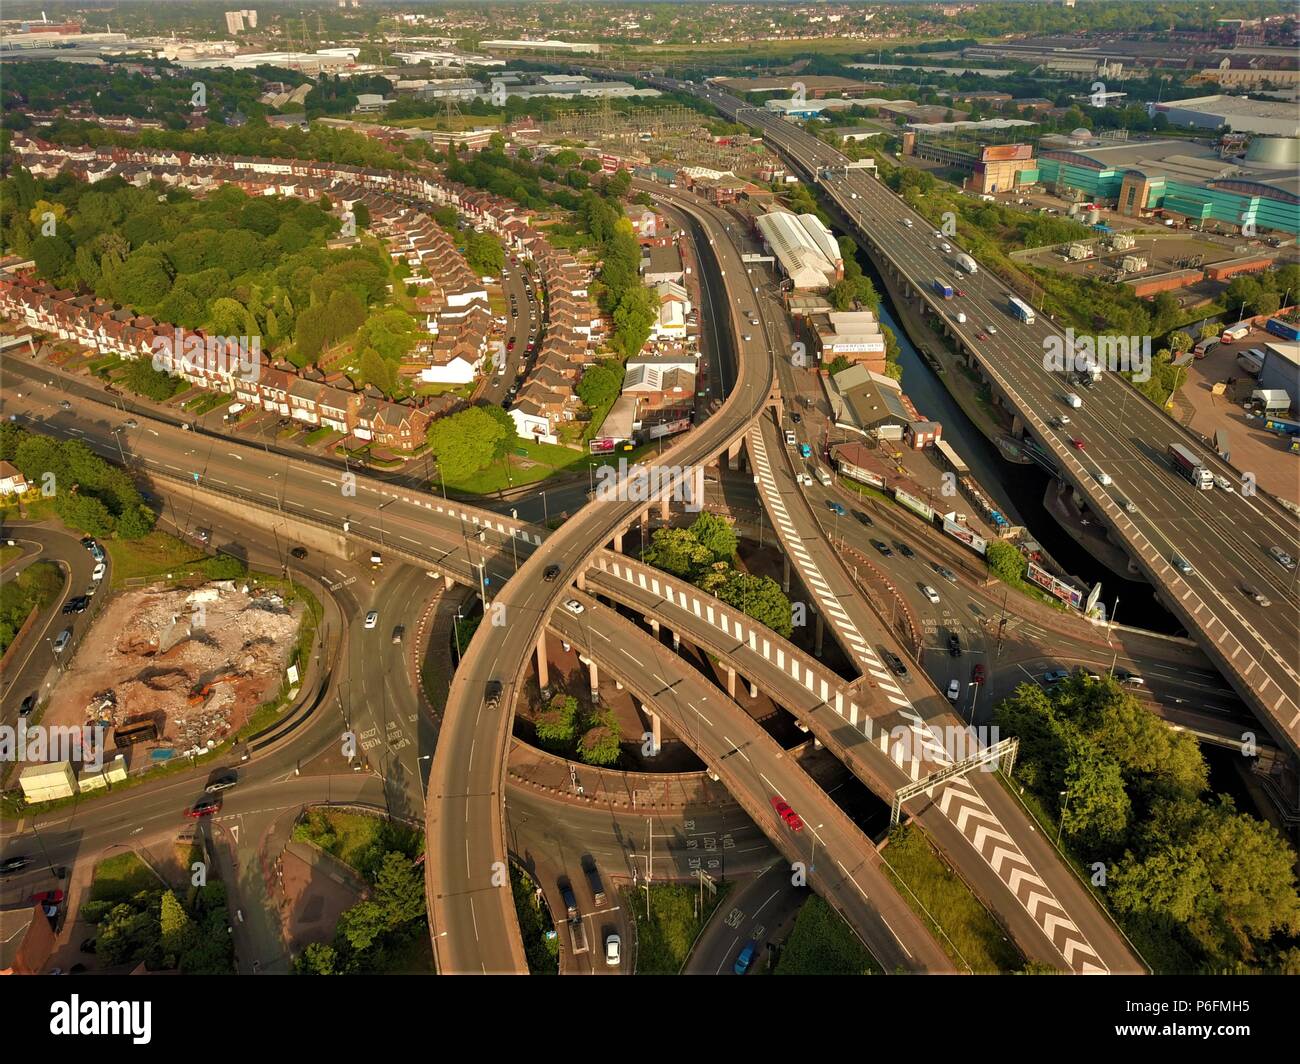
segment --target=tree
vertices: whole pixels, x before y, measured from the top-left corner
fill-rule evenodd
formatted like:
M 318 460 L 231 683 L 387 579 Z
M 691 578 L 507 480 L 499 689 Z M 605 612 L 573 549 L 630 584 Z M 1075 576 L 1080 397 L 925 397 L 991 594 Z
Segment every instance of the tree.
M 690 534 L 698 543 L 708 551 L 713 561 L 729 561 L 735 556 L 738 542 L 734 528 L 727 519 L 708 512 L 701 512 L 690 527 Z
M 617 762 L 621 754 L 621 734 L 617 720 L 612 709 L 595 707 L 586 718 L 584 731 L 578 743 L 578 754 L 584 763 L 600 766 L 610 766 Z
M 578 395 L 589 410 L 602 410 L 610 406 L 620 393 L 623 375 L 620 370 L 603 363 L 598 363 L 587 367 L 577 389 Z
M 73 262 L 73 252 L 71 246 L 61 236 L 39 236 L 32 244 L 31 251 L 38 273 L 47 280 L 56 281 L 62 278 Z
M 767 576 L 756 576 L 737 571 L 725 562 L 715 562 L 695 582 L 699 588 L 732 606 L 786 638 L 792 634 L 793 628 L 790 602 L 777 583 Z
M 357 343 L 363 347 L 372 347 L 386 359 L 397 360 L 406 355 L 414 345 L 421 333 L 420 327 L 410 315 L 399 308 L 390 308 L 371 315 L 358 330 Z
M 401 852 L 389 851 L 384 854 L 375 878 L 374 899 L 386 910 L 390 931 L 425 915 L 424 883 L 422 876 L 418 874 L 410 858 Z
M 369 229 L 371 222 L 371 218 L 369 210 L 366 204 L 360 201 L 355 201 L 351 207 L 357 227 L 361 229 Z
M 1168 341 L 1170 349 L 1176 354 L 1185 352 L 1191 349 L 1194 342 L 1191 336 L 1186 331 L 1179 331 L 1174 333 L 1170 336 Z
M 1065 792 L 1061 817 L 1062 831 L 1094 850 L 1118 841 L 1126 829 L 1130 814 L 1130 801 L 1125 789 L 1120 767 L 1117 763 L 1104 757 L 1099 749 L 1086 741 L 1077 741 L 1074 746 L 1065 770 Z
M 295 969 L 298 974 L 307 975 L 330 975 L 341 974 L 338 955 L 333 946 L 326 943 L 309 943 L 295 961 Z
M 430 448 L 438 460 L 444 477 L 451 480 L 463 479 L 482 469 L 499 456 L 498 447 L 507 434 L 500 421 L 481 407 L 472 407 L 453 415 L 437 419 L 430 426 L 428 436 Z
M 165 953 L 178 958 L 192 943 L 196 931 L 190 917 L 172 890 L 168 890 L 162 893 L 160 914 L 161 944 Z
M 645 559 L 649 564 L 684 578 L 691 579 L 712 563 L 713 559 L 708 549 L 700 544 L 688 530 L 679 528 L 660 528 L 653 533 L 650 545 L 645 554 Z
M 571 743 L 575 737 L 578 705 L 576 699 L 569 695 L 560 693 L 554 696 L 543 712 L 539 714 L 535 722 L 535 729 L 539 740 L 548 745 L 562 746 Z
M 1015 546 L 1007 542 L 995 540 L 988 543 L 986 550 L 986 560 L 990 571 L 996 576 L 1006 582 L 1014 584 L 1022 580 L 1027 570 L 1027 560 Z

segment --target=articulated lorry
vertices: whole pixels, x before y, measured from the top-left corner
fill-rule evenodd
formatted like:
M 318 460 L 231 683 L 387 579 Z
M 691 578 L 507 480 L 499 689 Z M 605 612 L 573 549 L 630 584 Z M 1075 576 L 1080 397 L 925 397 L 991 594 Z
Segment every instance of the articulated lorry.
M 932 286 L 935 292 L 940 295 L 945 299 L 951 299 L 954 295 L 954 291 L 951 285 L 941 279 L 936 278 L 933 282 Z
M 1012 314 L 1027 325 L 1032 325 L 1035 321 L 1035 313 L 1032 307 L 1016 297 L 1010 297 L 1008 303 L 1008 308 Z
M 1199 457 L 1181 444 L 1170 444 L 1168 451 L 1168 456 L 1175 471 L 1201 490 L 1211 490 L 1214 484 L 1212 473 Z
M 965 253 L 957 253 L 954 258 L 956 265 L 970 275 L 974 275 L 978 270 L 977 264 L 973 257 Z

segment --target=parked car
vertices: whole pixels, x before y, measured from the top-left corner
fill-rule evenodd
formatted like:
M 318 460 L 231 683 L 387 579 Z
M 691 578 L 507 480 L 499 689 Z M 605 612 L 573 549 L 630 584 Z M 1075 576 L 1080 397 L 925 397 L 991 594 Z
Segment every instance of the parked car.
M 978 663 L 973 667 L 971 683 L 982 684 L 986 682 L 986 672 L 984 663 Z
M 960 657 L 962 653 L 960 638 L 958 634 L 954 632 L 950 632 L 948 638 L 948 649 L 951 657 Z
M 24 697 L 20 706 L 18 714 L 20 718 L 25 718 L 33 712 L 37 703 L 37 693 L 31 693 Z
M 783 799 L 773 796 L 771 802 L 776 812 L 791 830 L 797 832 L 803 829 L 803 821 Z
M 958 701 L 960 693 L 960 682 L 954 678 L 950 682 L 947 688 L 946 695 L 949 700 L 954 703 Z
M 67 600 L 62 608 L 61 613 L 64 615 L 70 615 L 82 613 L 86 610 L 89 601 L 88 597 L 84 595 L 80 595 Z
M 621 964 L 621 940 L 619 935 L 615 933 L 611 933 L 606 937 L 605 944 L 605 961 L 607 966 L 616 967 Z
M 95 566 L 92 572 L 92 580 L 97 582 L 103 579 L 106 573 L 106 565 L 103 561 L 99 561 Z
M 55 639 L 52 645 L 53 651 L 56 655 L 62 653 L 70 641 L 72 634 L 71 629 L 64 629 Z
M 574 615 L 579 615 L 583 613 L 585 609 L 582 603 L 575 599 L 570 599 L 565 602 L 565 608 Z
M 1069 671 L 1062 669 L 1054 669 L 1045 673 L 1042 678 L 1043 683 L 1049 685 L 1057 683 L 1069 677 Z

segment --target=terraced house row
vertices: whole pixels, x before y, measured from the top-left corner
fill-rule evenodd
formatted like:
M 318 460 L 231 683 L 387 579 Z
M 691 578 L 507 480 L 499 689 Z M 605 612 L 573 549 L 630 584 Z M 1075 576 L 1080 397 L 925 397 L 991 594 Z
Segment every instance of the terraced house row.
M 605 332 L 602 316 L 590 296 L 591 272 L 571 254 L 550 244 L 525 209 L 509 199 L 449 181 L 429 167 L 404 172 L 308 160 L 209 155 L 158 148 L 64 148 L 28 135 L 16 134 L 12 146 L 25 167 L 38 176 L 53 177 L 65 169 L 89 183 L 114 174 L 143 187 L 154 180 L 200 194 L 222 184 L 235 184 L 251 194 L 281 195 L 312 199 L 324 194 L 347 210 L 362 201 L 370 211 L 372 232 L 388 241 L 391 255 L 404 258 L 412 268 L 410 282 L 425 289 L 417 306 L 433 339 L 417 347 L 401 370 L 427 383 L 467 383 L 481 372 L 494 327 L 503 323 L 491 315 L 485 289 L 456 250 L 452 239 L 422 210 L 434 205 L 451 206 L 477 229 L 497 235 L 512 255 L 532 260 L 539 274 L 544 315 L 543 331 L 534 363 L 510 411 L 520 434 L 544 442 L 557 442 L 560 425 L 577 420 L 582 406 L 574 390 Z M 459 403 L 442 396 L 420 408 L 427 416 L 439 416 Z

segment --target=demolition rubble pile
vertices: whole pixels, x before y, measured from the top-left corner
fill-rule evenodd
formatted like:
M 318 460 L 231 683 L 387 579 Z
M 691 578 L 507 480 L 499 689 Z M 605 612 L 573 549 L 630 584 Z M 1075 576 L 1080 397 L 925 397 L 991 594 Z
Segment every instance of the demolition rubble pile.
M 56 692 L 55 701 L 79 707 L 82 720 L 117 728 L 147 719 L 155 723 L 159 737 L 183 749 L 202 748 L 219 741 L 243 725 L 254 710 L 277 694 L 297 636 L 302 610 L 288 605 L 278 594 L 225 581 L 210 583 L 193 590 L 160 588 L 134 589 L 119 593 L 100 616 L 81 646 L 77 669 Z

